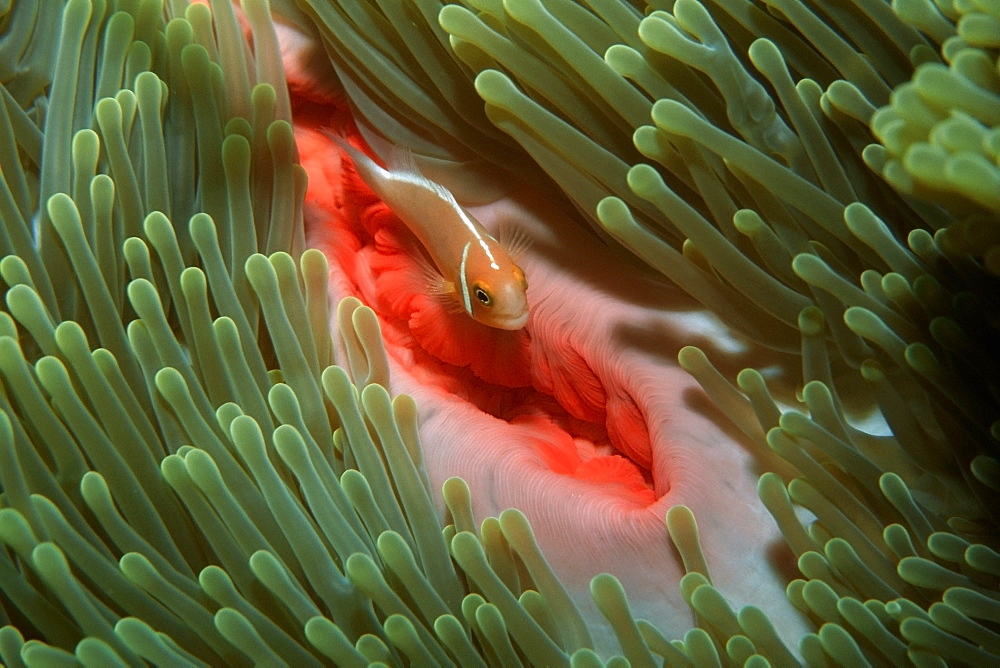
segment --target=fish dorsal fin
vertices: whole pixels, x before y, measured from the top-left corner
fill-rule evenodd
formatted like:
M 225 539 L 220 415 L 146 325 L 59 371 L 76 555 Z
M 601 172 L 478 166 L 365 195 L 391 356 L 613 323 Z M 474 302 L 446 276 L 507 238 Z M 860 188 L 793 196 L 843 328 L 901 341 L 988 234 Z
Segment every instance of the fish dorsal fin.
M 404 177 L 413 182 L 423 185 L 447 203 L 457 205 L 453 195 L 448 189 L 423 175 L 418 167 L 411 149 L 393 144 L 386 161 L 389 171 L 399 177 Z

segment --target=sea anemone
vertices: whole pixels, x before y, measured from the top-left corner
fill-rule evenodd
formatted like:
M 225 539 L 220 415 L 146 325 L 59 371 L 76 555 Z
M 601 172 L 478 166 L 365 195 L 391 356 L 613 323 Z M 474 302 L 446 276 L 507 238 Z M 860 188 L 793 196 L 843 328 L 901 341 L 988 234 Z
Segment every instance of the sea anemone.
M 602 661 L 686 665 L 792 663 L 990 663 L 1000 654 L 996 496 L 1000 481 L 997 458 L 996 239 L 997 14 L 988 3 L 874 2 L 832 6 L 782 2 L 573 3 L 569 2 L 353 3 L 274 8 L 305 40 L 279 44 L 264 1 L 244 1 L 245 31 L 229 3 L 67 1 L 59 13 L 33 1 L 0 5 L 0 285 L 6 304 L 0 315 L 0 660 L 9 665 L 175 663 L 599 665 Z M 790 650 L 760 608 L 709 573 L 712 539 L 732 519 L 662 502 L 657 509 L 687 574 L 672 582 L 697 626 L 635 618 L 619 580 L 599 574 L 588 587 L 616 642 L 595 645 L 596 628 L 549 537 L 558 526 L 531 528 L 521 512 L 502 508 L 483 488 L 499 468 L 468 469 L 438 490 L 434 385 L 406 375 L 382 346 L 405 335 L 392 318 L 347 297 L 330 320 L 329 295 L 379 296 L 328 272 L 327 257 L 306 247 L 307 201 L 279 48 L 293 88 L 314 123 L 319 104 L 343 92 L 370 138 L 409 146 L 466 198 L 486 206 L 504 199 L 480 175 L 515 174 L 548 200 L 538 228 L 607 262 L 620 262 L 630 279 L 677 286 L 717 318 L 718 339 L 678 349 L 670 381 L 695 397 L 686 369 L 718 408 L 702 408 L 702 425 L 746 446 L 760 501 L 741 488 L 734 498 L 771 513 L 797 563 L 785 594 L 808 628 Z M 675 305 L 694 303 L 677 291 L 652 304 L 625 304 L 620 321 Z M 326 241 L 334 266 L 357 248 Z

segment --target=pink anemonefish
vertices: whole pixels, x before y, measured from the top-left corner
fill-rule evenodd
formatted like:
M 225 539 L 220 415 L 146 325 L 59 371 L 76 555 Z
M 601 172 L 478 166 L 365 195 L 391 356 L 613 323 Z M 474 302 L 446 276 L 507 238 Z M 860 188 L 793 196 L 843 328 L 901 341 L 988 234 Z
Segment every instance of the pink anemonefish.
M 360 177 L 414 234 L 430 255 L 433 267 L 421 257 L 430 292 L 440 297 L 456 310 L 463 310 L 468 316 L 485 325 L 503 330 L 520 330 L 528 320 L 527 279 L 514 259 L 523 248 L 517 241 L 506 246 L 488 233 L 478 221 L 457 202 L 449 190 L 421 174 L 409 149 L 393 146 L 385 169 L 353 146 L 343 137 L 331 134 L 331 138 L 349 154 Z

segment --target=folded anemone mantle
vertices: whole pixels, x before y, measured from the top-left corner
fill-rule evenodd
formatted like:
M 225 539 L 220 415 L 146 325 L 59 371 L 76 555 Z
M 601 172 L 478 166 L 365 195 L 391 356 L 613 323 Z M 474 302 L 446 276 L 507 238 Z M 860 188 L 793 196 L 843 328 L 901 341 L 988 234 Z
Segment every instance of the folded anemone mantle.
M 306 209 L 308 242 L 328 253 L 333 300 L 356 296 L 378 312 L 391 364 L 390 391 L 412 395 L 420 408 L 420 433 L 432 488 L 440 490 L 447 477 L 460 476 L 468 482 L 478 521 L 516 507 L 529 517 L 542 549 L 596 630 L 605 626 L 589 595 L 589 581 L 605 571 L 621 579 L 637 617 L 654 620 L 662 628 L 688 628 L 693 619 L 677 584 L 686 571 L 666 529 L 665 516 L 670 507 L 681 504 L 694 511 L 712 580 L 737 603 L 761 606 L 792 641 L 802 630 L 782 592 L 792 560 L 772 518 L 755 499 L 758 475 L 754 454 L 676 361 L 679 348 L 693 344 L 742 365 L 754 354 L 759 367 L 769 354 L 729 337 L 719 323 L 679 290 L 611 251 L 557 208 L 524 186 L 511 186 L 502 196 L 482 197 L 467 210 L 492 231 L 515 227 L 530 242 L 519 261 L 529 280 L 530 319 L 522 331 L 489 329 L 426 292 L 418 255 L 422 248 L 397 218 L 365 188 L 334 144 L 320 133 L 300 126 L 298 141 L 312 183 Z M 610 629 L 601 644 L 612 649 Z

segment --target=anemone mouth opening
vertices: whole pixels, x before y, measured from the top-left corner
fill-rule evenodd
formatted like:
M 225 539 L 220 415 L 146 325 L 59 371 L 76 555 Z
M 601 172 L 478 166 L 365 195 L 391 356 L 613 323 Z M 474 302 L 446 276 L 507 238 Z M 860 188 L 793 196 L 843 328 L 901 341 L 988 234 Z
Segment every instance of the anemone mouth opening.
M 483 414 L 504 421 L 523 438 L 532 444 L 542 466 L 552 473 L 600 486 L 611 493 L 628 495 L 637 506 L 649 505 L 658 500 L 664 492 L 658 492 L 653 470 L 635 461 L 618 442 L 621 437 L 608 429 L 604 422 L 576 417 L 554 395 L 530 386 L 512 387 L 488 381 L 477 376 L 468 368 L 448 364 L 421 347 L 409 334 L 407 322 L 379 312 L 383 325 L 392 328 L 395 335 L 388 338 L 387 353 L 407 365 L 407 370 L 423 384 L 470 405 Z M 530 337 L 531 325 L 530 320 L 524 332 Z

